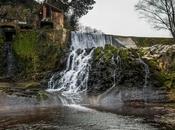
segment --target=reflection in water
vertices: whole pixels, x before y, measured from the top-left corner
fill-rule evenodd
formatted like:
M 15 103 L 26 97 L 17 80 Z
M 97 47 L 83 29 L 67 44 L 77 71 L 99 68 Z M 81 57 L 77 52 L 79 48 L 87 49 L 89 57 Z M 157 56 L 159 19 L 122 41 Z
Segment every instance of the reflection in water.
M 109 113 L 101 112 L 74 105 L 74 106 L 67 107 L 67 106 L 63 107 L 45 108 L 41 108 L 25 109 L 9 111 L 1 110 L 0 113 L 0 129 L 21 130 L 27 129 L 36 130 L 132 130 L 153 130 L 157 129 L 152 127 L 147 124 L 145 124 L 141 123 L 142 120 L 137 118 L 125 117 Z

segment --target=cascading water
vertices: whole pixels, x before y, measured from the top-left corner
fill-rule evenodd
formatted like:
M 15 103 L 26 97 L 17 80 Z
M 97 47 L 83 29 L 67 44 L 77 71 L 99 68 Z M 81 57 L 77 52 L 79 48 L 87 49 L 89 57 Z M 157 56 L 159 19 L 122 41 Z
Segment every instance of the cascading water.
M 111 60 L 111 64 L 115 66 L 113 74 L 113 85 L 107 90 L 103 93 L 98 96 L 97 99 L 97 103 L 102 103 L 100 102 L 106 103 L 111 99 L 109 98 L 114 98 L 110 95 L 109 97 L 108 94 L 111 94 L 113 90 L 114 93 L 114 89 L 116 86 L 116 80 L 117 82 L 116 75 L 117 73 L 121 73 L 117 71 L 120 70 L 120 69 L 122 65 L 122 61 L 120 56 L 118 54 L 115 58 L 114 55 Z
M 107 44 L 112 44 L 113 40 L 112 36 L 105 35 L 101 33 L 91 33 L 72 32 L 71 35 L 71 44 L 70 53 L 67 62 L 66 68 L 63 72 L 54 74 L 50 80 L 48 85 L 49 87 L 48 91 L 53 92 L 57 92 L 61 94 L 61 96 L 66 98 L 66 101 L 62 98 L 60 99 L 64 104 L 69 103 L 69 104 L 76 103 L 80 102 L 81 100 L 80 95 L 86 93 L 88 77 L 89 77 L 89 70 L 91 65 L 89 63 L 92 57 L 93 49 L 99 47 L 103 47 Z
M 10 77 L 14 76 L 15 70 L 16 69 L 15 66 L 15 60 L 12 50 L 12 42 L 5 42 L 4 46 L 4 50 L 6 62 L 7 66 L 6 77 Z
M 143 63 L 145 73 L 144 86 L 144 88 L 148 86 L 148 80 L 150 73 L 149 66 L 140 58 L 139 57 L 139 61 L 142 65 Z
M 106 44 L 109 44 L 116 45 L 116 40 L 115 42 L 112 36 L 107 35 L 100 33 L 88 33 L 76 32 L 72 32 L 71 35 L 71 44 L 70 51 L 67 62 L 65 71 L 55 73 L 51 78 L 48 84 L 48 91 L 56 93 L 56 95 L 58 95 L 59 100 L 64 104 L 74 104 L 81 103 L 83 95 L 84 96 L 86 96 L 87 86 L 89 75 L 89 73 L 91 66 L 90 62 L 92 58 L 94 49 L 98 47 L 105 47 Z M 148 86 L 149 69 L 147 65 L 144 61 L 139 58 L 139 62 L 144 65 L 145 75 L 145 79 L 144 87 Z M 116 82 L 117 80 L 115 75 L 121 72 L 117 72 L 116 68 L 114 68 L 114 75 L 113 73 L 114 80 L 114 84 L 109 91 L 107 91 L 103 94 L 101 95 L 105 95 L 116 86 Z M 119 68 L 121 65 L 121 60 L 119 55 L 118 57 L 114 58 L 113 56 L 111 63 L 112 64 L 117 64 Z M 118 46 L 120 46 L 120 44 L 118 41 Z

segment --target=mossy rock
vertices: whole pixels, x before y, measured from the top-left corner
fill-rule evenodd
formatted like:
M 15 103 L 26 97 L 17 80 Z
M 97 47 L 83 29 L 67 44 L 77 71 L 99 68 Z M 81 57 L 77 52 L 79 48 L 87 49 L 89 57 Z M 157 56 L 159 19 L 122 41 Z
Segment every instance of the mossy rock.
M 47 31 L 39 30 L 31 30 L 33 31 L 20 32 L 17 34 L 13 45 L 13 50 L 17 61 L 17 65 L 18 71 L 16 77 L 18 79 L 32 80 L 37 81 L 41 80 L 44 76 L 45 72 L 53 70 L 59 67 L 60 65 L 61 59 L 64 58 L 65 54 L 67 50 L 67 43 L 63 43 L 61 42 L 62 36 L 65 31 L 60 30 L 56 31 L 46 30 Z
M 0 91 L 2 92 L 7 90 L 8 89 L 13 87 L 12 84 L 8 83 L 0 83 Z
M 49 97 L 48 93 L 45 91 L 40 90 L 37 95 L 37 100 L 39 101 L 43 101 L 48 99 Z
M 16 83 L 14 84 L 15 88 L 27 90 L 38 90 L 38 91 L 42 89 L 41 84 L 38 82 L 30 81 L 32 82 L 26 82 Z
M 175 93 L 175 88 L 171 89 L 170 88 L 168 96 L 171 102 L 173 102 L 174 104 L 170 104 L 175 108 Z
M 122 60 L 127 61 L 129 61 L 129 58 L 137 58 L 139 57 L 138 52 L 138 50 L 134 49 L 121 48 L 117 48 L 111 45 L 106 45 L 105 48 L 99 47 L 95 49 L 94 54 L 94 59 L 98 61 L 101 57 L 102 58 L 106 61 L 104 62 L 110 62 L 112 58 L 112 57 L 119 56 L 120 56 Z
M 105 91 L 111 87 L 115 84 L 116 86 L 121 85 L 119 86 L 134 87 L 142 87 L 144 84 L 145 74 L 144 65 L 138 60 L 139 58 L 138 50 L 134 49 L 120 48 L 110 45 L 106 45 L 104 48 L 100 47 L 95 49 L 94 52 L 91 65 L 91 69 L 89 73 L 89 77 L 88 84 L 89 88 L 88 89 L 88 94 L 90 94 L 95 95 Z
M 27 89 L 41 89 L 41 84 L 36 82 L 32 82 L 25 85 L 26 90 Z
M 138 37 L 134 37 L 131 39 L 133 39 L 138 47 L 147 47 L 152 46 L 157 44 L 166 45 L 171 45 L 175 43 L 175 39 L 171 38 L 152 38 Z

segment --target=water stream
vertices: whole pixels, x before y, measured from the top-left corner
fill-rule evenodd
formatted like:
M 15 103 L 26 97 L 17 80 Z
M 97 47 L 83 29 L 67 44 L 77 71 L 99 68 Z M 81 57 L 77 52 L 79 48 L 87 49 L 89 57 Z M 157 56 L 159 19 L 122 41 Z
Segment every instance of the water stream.
M 144 82 L 145 80 L 144 84 L 144 88 L 148 87 L 148 83 L 150 83 L 148 81 L 150 73 L 149 66 L 140 58 L 139 57 L 139 62 L 144 66 L 145 76 Z
M 81 102 L 82 99 L 80 95 L 85 94 L 87 89 L 87 84 L 89 75 L 89 71 L 91 66 L 89 63 L 90 59 L 91 60 L 94 49 L 95 48 L 99 47 L 103 47 L 107 44 L 112 44 L 113 42 L 112 36 L 108 36 L 101 33 L 91 33 L 72 32 L 71 35 L 71 42 L 70 53 L 67 61 L 66 68 L 63 72 L 59 73 L 55 73 L 51 78 L 49 82 L 49 87 L 48 91 L 51 92 L 60 92 L 62 96 L 64 96 L 67 100 L 68 98 L 67 103 L 72 104 Z M 66 102 L 65 100 L 64 103 Z
M 7 65 L 6 71 L 7 69 L 6 73 L 6 77 L 9 77 L 14 76 L 15 70 L 16 69 L 15 66 L 15 60 L 12 50 L 12 42 L 5 42 L 4 47 L 4 51 L 6 62 L 6 67 Z

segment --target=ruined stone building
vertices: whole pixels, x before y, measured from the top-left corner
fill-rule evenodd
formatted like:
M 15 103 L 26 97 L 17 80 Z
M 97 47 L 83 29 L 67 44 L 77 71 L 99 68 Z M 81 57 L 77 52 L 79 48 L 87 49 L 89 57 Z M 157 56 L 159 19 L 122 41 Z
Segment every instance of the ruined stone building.
M 41 28 L 45 26 L 49 26 L 55 29 L 59 29 L 64 27 L 64 15 L 63 11 L 53 5 L 50 4 L 45 2 L 46 3 L 43 3 L 39 13 L 39 17 L 40 25 Z

